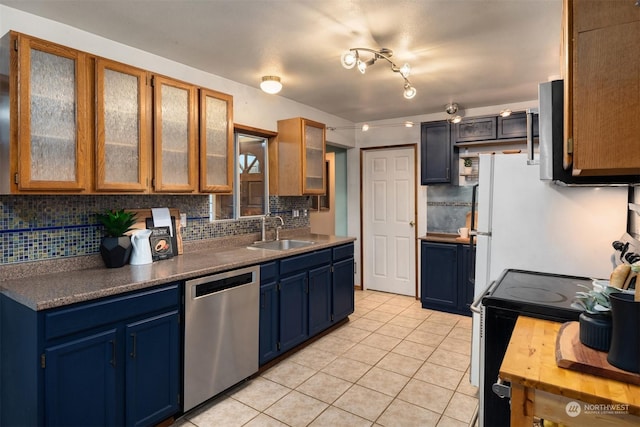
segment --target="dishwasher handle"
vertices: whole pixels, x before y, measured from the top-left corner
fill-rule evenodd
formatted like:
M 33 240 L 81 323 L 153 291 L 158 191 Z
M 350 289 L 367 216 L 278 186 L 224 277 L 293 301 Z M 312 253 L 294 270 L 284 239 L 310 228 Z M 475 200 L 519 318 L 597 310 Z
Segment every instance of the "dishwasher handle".
M 223 291 L 229 289 L 259 282 L 259 267 L 249 267 L 246 268 L 218 274 L 190 280 L 185 282 L 186 286 L 190 289 L 190 299 L 196 299 L 206 297 Z

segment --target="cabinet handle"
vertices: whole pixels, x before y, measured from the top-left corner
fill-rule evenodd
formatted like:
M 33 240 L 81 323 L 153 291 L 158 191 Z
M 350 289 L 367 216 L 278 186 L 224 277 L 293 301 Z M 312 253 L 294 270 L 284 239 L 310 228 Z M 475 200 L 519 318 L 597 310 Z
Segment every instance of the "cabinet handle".
M 110 362 L 111 366 L 115 368 L 116 366 L 116 341 L 114 340 L 110 340 L 111 348 L 112 352 Z
M 135 359 L 136 357 L 136 347 L 137 341 L 135 332 L 130 335 L 132 339 L 132 350 L 130 354 L 130 357 Z

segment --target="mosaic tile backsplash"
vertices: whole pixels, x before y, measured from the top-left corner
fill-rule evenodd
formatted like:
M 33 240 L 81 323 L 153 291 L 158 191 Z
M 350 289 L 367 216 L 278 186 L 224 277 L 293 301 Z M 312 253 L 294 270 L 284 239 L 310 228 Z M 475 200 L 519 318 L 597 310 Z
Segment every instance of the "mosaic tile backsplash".
M 457 233 L 457 229 L 465 226 L 466 218 L 466 214 L 471 211 L 472 187 L 459 186 L 440 184 L 438 185 L 430 185 L 427 189 L 427 232 L 442 233 Z
M 187 215 L 187 226 L 183 231 L 183 241 L 187 242 L 207 239 L 260 232 L 261 222 L 259 218 L 254 218 L 209 222 L 209 197 L 197 195 L 155 195 L 135 196 L 131 195 L 103 196 L 0 196 L 0 265 L 97 254 L 103 233 L 103 226 L 96 220 L 96 213 L 109 209 L 143 209 L 155 207 L 176 208 Z M 269 196 L 270 212 L 283 218 L 285 229 L 305 228 L 310 226 L 309 217 L 301 215 L 294 218 L 291 211 L 295 209 L 301 210 L 310 208 L 310 201 L 308 197 L 287 197 Z

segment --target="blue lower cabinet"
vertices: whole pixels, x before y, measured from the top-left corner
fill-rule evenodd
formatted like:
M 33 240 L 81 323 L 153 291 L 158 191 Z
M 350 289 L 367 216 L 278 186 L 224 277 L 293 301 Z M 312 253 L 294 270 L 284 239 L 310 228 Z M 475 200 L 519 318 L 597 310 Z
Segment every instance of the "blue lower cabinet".
M 469 276 L 469 270 L 471 253 L 467 245 L 448 243 L 437 243 L 421 241 L 421 300 L 423 308 L 438 310 L 471 316 L 469 307 L 473 297 L 473 284 Z
M 352 255 L 351 257 L 338 261 L 334 261 L 333 267 L 332 288 L 333 312 L 333 320 L 336 321 L 342 320 L 354 312 L 354 259 Z
M 326 329 L 338 321 L 342 320 L 354 311 L 353 243 L 330 249 L 325 249 L 286 258 L 261 265 L 260 324 L 260 365 L 264 364 Z
M 123 424 L 122 403 L 117 401 L 118 393 L 117 383 L 119 375 L 116 357 L 118 337 L 117 329 L 108 330 L 45 349 L 45 403 L 46 425 L 57 426 L 67 425 L 72 426 L 111 426 Z
M 332 325 L 332 285 L 331 266 L 327 265 L 309 271 L 308 275 L 309 291 L 309 335 L 314 335 Z
M 125 424 L 129 426 L 149 426 L 168 418 L 179 411 L 179 403 L 181 367 L 180 353 L 174 350 L 180 348 L 179 311 L 175 310 L 129 324 L 125 326 L 125 336 L 126 346 L 124 358 L 126 371 L 125 392 L 126 399 L 125 414 L 126 420 Z
M 259 338 L 259 362 L 261 365 L 274 358 L 279 354 L 279 303 L 277 287 L 278 285 L 274 279 L 270 279 L 263 283 L 261 275 L 260 295 Z
M 182 292 L 180 283 L 45 311 L 33 311 L 1 295 L 3 324 L 8 314 L 21 335 L 2 329 L 2 346 L 22 353 L 22 358 L 28 361 L 37 361 L 37 365 L 3 356 L 2 370 L 3 380 L 1 389 L 2 411 L 0 425 L 95 426 L 152 426 L 180 412 L 181 338 L 180 325 Z
M 286 351 L 305 341 L 309 337 L 308 328 L 308 302 L 307 279 L 307 272 L 302 272 L 282 279 L 281 278 L 279 286 L 279 297 L 280 315 L 279 319 L 280 341 L 280 351 Z

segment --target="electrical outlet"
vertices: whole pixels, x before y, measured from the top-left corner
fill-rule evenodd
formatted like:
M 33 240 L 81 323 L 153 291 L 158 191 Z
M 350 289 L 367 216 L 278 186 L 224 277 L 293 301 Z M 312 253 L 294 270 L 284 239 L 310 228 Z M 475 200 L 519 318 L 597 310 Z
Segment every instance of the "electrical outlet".
M 308 209 L 303 209 L 303 216 L 306 217 L 308 216 Z
M 180 216 L 181 226 L 182 228 L 186 228 L 187 226 L 187 214 L 185 213 L 181 213 Z
M 292 212 L 292 217 L 297 218 L 295 217 L 299 217 L 299 210 L 295 209 L 293 209 Z

